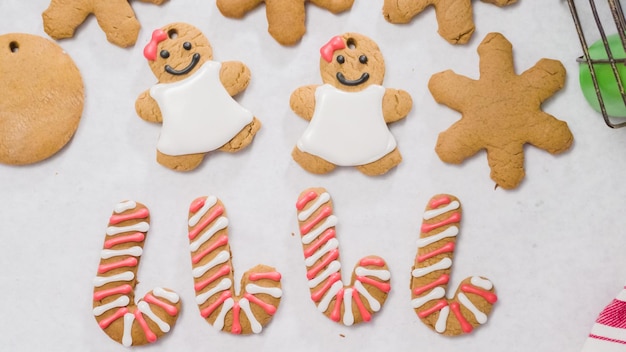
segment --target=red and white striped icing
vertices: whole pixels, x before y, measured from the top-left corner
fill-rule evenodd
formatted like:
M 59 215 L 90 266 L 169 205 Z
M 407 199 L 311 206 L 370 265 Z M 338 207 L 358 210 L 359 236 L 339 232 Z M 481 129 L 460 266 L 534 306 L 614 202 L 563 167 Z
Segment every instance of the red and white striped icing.
M 626 350 L 626 286 L 621 291 L 599 314 L 583 347 L 582 352 L 599 352 L 622 351 Z
M 259 320 L 270 321 L 264 317 L 256 316 L 251 305 L 255 305 L 261 308 L 266 315 L 273 316 L 278 308 L 265 300 L 266 295 L 276 298 L 282 298 L 282 290 L 280 286 L 281 275 L 277 272 L 251 272 L 244 274 L 253 283 L 249 283 L 243 287 L 243 294 L 236 296 L 233 281 L 233 269 L 227 231 L 229 221 L 225 214 L 225 210 L 223 206 L 215 196 L 199 197 L 190 204 L 189 229 L 190 250 L 193 268 L 192 272 L 195 279 L 196 302 L 200 309 L 200 314 L 208 321 L 212 314 L 217 313 L 212 325 L 219 330 L 225 329 L 227 314 L 232 313 L 232 324 L 228 332 L 235 334 L 242 334 L 241 319 L 243 315 L 250 323 L 252 333 L 260 333 L 263 329 L 263 324 Z
M 363 258 L 355 269 L 356 281 L 350 286 L 344 285 L 341 279 L 341 264 L 339 260 L 339 245 L 336 235 L 335 227 L 339 221 L 333 213 L 329 193 L 310 190 L 302 194 L 296 204 L 298 220 L 301 222 L 300 229 L 302 243 L 309 246 L 304 249 L 305 264 L 307 268 L 308 285 L 311 290 L 311 298 L 317 305 L 319 311 L 325 313 L 331 309 L 329 316 L 332 320 L 348 326 L 355 324 L 355 318 L 352 308 L 354 303 L 362 321 L 370 321 L 372 317 L 371 313 L 362 302 L 366 300 L 372 312 L 378 312 L 384 302 L 379 302 L 363 284 L 370 286 L 370 290 L 378 290 L 388 294 L 390 290 L 390 272 L 384 268 L 385 264 L 383 259 L 370 257 Z M 335 303 L 331 306 L 333 299 Z
M 463 333 L 470 333 L 474 328 L 463 314 L 461 305 L 469 312 L 479 324 L 485 324 L 488 319 L 487 314 L 483 312 L 467 297 L 466 293 L 470 293 L 481 297 L 491 305 L 497 301 L 497 296 L 490 291 L 493 287 L 492 283 L 487 279 L 475 276 L 470 279 L 468 284 L 464 284 L 460 286 L 455 299 L 449 301 L 446 297 L 446 290 L 453 264 L 451 257 L 445 257 L 431 265 L 425 265 L 424 262 L 439 255 L 449 253 L 452 257 L 455 247 L 455 242 L 446 242 L 431 249 L 427 253 L 416 256 L 416 267 L 412 272 L 413 278 L 420 278 L 433 273 L 442 272 L 426 285 L 412 288 L 414 298 L 411 303 L 412 307 L 417 310 L 429 302 L 436 301 L 429 309 L 418 311 L 418 316 L 423 319 L 433 314 L 439 313 L 434 328 L 437 333 L 446 333 L 448 320 L 451 314 L 459 323 Z M 422 234 L 417 243 L 418 250 L 436 244 L 440 241 L 451 238 L 455 238 L 459 233 L 458 225 L 461 219 L 460 208 L 460 203 L 445 195 L 432 198 L 428 206 L 432 209 L 423 213 L 423 220 L 431 220 L 439 216 L 445 215 L 444 219 L 435 223 L 423 223 L 421 229 Z M 444 230 L 433 235 L 429 234 L 445 226 L 449 226 Z
M 142 207 L 137 210 L 137 203 L 133 201 L 126 201 L 115 205 L 114 213 L 109 220 L 104 248 L 101 252 L 101 262 L 97 270 L 98 274 L 93 281 L 94 287 L 93 299 L 94 303 L 93 314 L 97 317 L 99 326 L 110 336 L 114 333 L 107 329 L 118 320 L 122 321 L 123 328 L 120 342 L 125 346 L 133 345 L 132 329 L 135 323 L 139 324 L 147 342 L 153 342 L 157 340 L 157 334 L 150 329 L 146 319 L 155 323 L 160 331 L 160 335 L 169 331 L 171 327 L 153 308 L 158 307 L 174 318 L 178 313 L 178 309 L 175 305 L 179 302 L 179 297 L 176 293 L 160 288 L 156 288 L 144 296 L 136 306 L 134 302 L 134 288 L 139 261 L 143 251 L 143 245 L 149 226 L 148 220 L 149 212 L 147 208 Z M 127 225 L 127 221 L 140 221 L 132 225 Z M 135 243 L 130 248 L 126 245 L 130 243 Z M 106 314 L 106 318 L 98 319 Z

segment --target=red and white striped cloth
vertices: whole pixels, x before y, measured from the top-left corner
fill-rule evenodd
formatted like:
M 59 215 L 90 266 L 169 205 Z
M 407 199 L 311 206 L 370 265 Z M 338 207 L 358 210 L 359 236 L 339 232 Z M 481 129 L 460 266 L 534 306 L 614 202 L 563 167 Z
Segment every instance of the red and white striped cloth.
M 626 286 L 622 290 L 610 304 L 605 307 L 598 317 L 581 352 L 626 352 Z

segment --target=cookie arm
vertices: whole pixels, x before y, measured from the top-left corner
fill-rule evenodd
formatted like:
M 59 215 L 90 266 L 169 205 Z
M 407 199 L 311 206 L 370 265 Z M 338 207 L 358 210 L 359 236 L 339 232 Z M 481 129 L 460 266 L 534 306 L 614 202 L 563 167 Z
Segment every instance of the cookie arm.
M 432 5 L 432 1 L 426 0 L 385 0 L 383 7 L 383 15 L 388 22 L 395 23 L 407 23 L 415 16 L 423 11 L 427 6 Z
M 324 8 L 334 13 L 339 13 L 348 10 L 353 6 L 354 0 L 310 0 L 310 2 L 319 7 Z
M 149 89 L 140 94 L 135 103 L 135 108 L 138 115 L 140 117 L 144 120 L 149 122 L 162 123 L 162 115 L 159 107 L 156 101 L 149 95 Z
M 564 86 L 565 81 L 566 71 L 562 63 L 556 60 L 548 59 L 541 59 L 536 65 L 521 74 L 525 86 L 536 91 L 536 93 L 540 100 L 542 102 L 550 97 Z
M 429 81 L 428 87 L 433 97 L 438 103 L 446 105 L 454 110 L 461 111 L 463 106 L 469 101 L 467 94 L 473 92 L 472 87 L 474 81 L 464 76 L 459 75 L 450 70 L 449 70 L 432 75 Z
M 406 117 L 412 108 L 413 103 L 410 95 L 406 91 L 387 88 L 383 97 L 383 114 L 386 123 L 391 123 Z
M 249 83 L 251 74 L 249 68 L 244 63 L 237 61 L 230 61 L 228 62 L 223 62 L 220 72 L 220 81 L 227 91 L 232 96 L 237 95 L 246 89 Z
M 308 121 L 310 121 L 313 115 L 315 108 L 315 92 L 317 88 L 317 85 L 308 85 L 300 87 L 294 91 L 291 95 L 290 100 L 290 106 L 293 111 L 299 116 L 303 118 Z

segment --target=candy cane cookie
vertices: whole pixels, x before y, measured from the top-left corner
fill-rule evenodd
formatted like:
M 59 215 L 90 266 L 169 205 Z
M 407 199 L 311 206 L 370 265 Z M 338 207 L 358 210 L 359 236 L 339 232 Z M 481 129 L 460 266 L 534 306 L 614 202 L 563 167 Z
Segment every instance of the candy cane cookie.
M 282 296 L 281 281 L 281 274 L 271 267 L 263 265 L 257 265 L 244 273 L 241 282 L 242 293 L 236 294 L 234 286 L 234 275 L 231 250 L 228 241 L 228 227 L 229 223 L 223 203 L 215 196 L 196 198 L 190 205 L 188 222 L 190 249 L 196 297 L 201 316 L 211 325 L 220 330 L 234 334 L 243 334 L 260 333 L 264 326 L 268 324 L 277 310 Z
M 457 290 L 453 299 L 446 298 L 446 291 L 452 268 L 452 261 L 461 218 L 462 209 L 459 201 L 456 197 L 449 195 L 435 195 L 429 202 L 424 213 L 420 236 L 417 243 L 418 251 L 412 271 L 412 276 L 410 285 L 412 293 L 412 306 L 422 322 L 437 332 L 444 335 L 453 336 L 470 333 L 477 327 L 487 322 L 487 318 L 497 298 L 493 284 L 483 277 L 475 276 L 464 279 Z
M 125 346 L 136 346 L 154 342 L 169 331 L 176 322 L 181 308 L 180 298 L 174 291 L 162 288 L 154 288 L 135 304 L 134 297 L 134 290 L 137 283 L 137 272 L 146 236 L 149 229 L 150 217 L 149 210 L 142 204 L 132 201 L 125 201 L 116 205 L 110 218 L 100 262 L 94 282 L 93 305 L 93 313 L 99 325 L 109 337 Z
M 379 311 L 384 303 L 390 290 L 390 273 L 384 260 L 376 256 L 368 256 L 361 259 L 352 272 L 351 283 L 348 287 L 341 281 L 341 265 L 339 259 L 339 245 L 336 235 L 335 227 L 339 221 L 333 213 L 333 204 L 330 196 L 324 188 L 310 188 L 301 193 L 296 204 L 299 227 L 307 271 L 306 275 L 312 299 L 319 310 L 332 320 L 347 326 L 370 321 L 374 313 Z

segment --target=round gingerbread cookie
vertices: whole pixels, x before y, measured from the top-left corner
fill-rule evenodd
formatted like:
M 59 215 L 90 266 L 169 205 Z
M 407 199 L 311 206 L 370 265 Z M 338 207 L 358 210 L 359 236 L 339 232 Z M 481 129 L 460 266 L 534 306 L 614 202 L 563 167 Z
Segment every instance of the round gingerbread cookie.
M 48 158 L 61 149 L 71 138 L 77 129 L 83 109 L 84 101 L 84 88 L 80 72 L 68 54 L 54 42 L 35 35 L 13 33 L 0 36 L 0 87 L 6 87 L 0 97 L 0 163 L 15 165 L 31 164 Z

